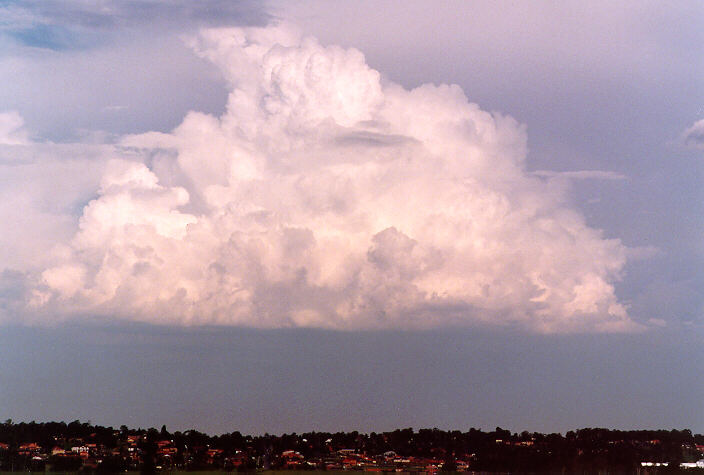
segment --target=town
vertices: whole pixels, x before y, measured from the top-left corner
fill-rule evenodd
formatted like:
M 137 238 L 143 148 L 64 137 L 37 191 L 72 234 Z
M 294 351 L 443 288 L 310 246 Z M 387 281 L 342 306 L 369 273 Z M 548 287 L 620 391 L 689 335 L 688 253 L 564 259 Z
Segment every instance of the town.
M 127 471 L 153 473 L 158 471 L 189 470 L 251 471 L 260 470 L 350 470 L 384 472 L 432 472 L 445 471 L 524 472 L 639 473 L 704 473 L 704 435 L 694 435 L 688 430 L 623 431 L 603 429 L 582 429 L 561 434 L 515 433 L 499 428 L 489 432 L 473 429 L 466 432 L 431 429 L 401 429 L 390 432 L 363 434 L 352 432 L 244 436 L 238 432 L 212 436 L 193 430 L 169 432 L 165 426 L 160 429 L 130 429 L 124 425 L 117 429 L 80 422 L 16 423 L 8 420 L 0 425 L 0 471 L 79 471 L 85 473 L 113 473 Z

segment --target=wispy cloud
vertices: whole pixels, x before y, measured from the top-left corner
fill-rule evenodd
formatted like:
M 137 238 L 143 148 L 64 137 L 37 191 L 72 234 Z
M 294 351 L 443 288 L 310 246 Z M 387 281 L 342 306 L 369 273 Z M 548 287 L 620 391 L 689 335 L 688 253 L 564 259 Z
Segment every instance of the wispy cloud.
M 613 171 L 593 170 L 561 171 L 539 170 L 532 172 L 533 175 L 549 178 L 562 178 L 578 180 L 615 180 L 615 181 L 628 179 L 625 175 Z
M 684 131 L 682 135 L 682 140 L 685 145 L 692 148 L 699 149 L 704 149 L 704 119 L 702 119 L 697 121 Z
M 122 111 L 128 109 L 128 106 L 122 105 L 109 105 L 111 106 L 107 106 L 103 107 L 103 110 L 107 112 L 115 112 Z

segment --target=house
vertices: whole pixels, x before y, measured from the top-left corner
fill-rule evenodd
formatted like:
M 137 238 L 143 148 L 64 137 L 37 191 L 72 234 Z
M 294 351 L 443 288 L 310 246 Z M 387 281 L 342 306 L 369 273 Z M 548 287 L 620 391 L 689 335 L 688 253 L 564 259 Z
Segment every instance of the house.
M 66 454 L 66 451 L 62 448 L 58 446 L 54 446 L 52 449 L 51 454 L 53 456 L 62 456 Z
M 701 459 L 696 462 L 684 463 L 680 463 L 680 468 L 686 468 L 684 469 L 693 468 L 699 468 L 704 469 L 704 459 Z
M 168 456 L 176 455 L 178 451 L 177 449 L 170 440 L 161 440 L 157 442 L 157 455 Z
M 207 455 L 207 463 L 212 464 L 216 462 L 219 458 L 221 458 L 224 452 L 222 449 L 208 449 L 206 453 Z
M 298 452 L 293 450 L 287 450 L 282 452 L 281 456 L 284 463 L 284 467 L 288 469 L 297 468 L 303 465 L 304 460 L 304 456 Z
M 41 451 L 41 447 L 36 443 L 32 442 L 32 443 L 21 444 L 18 448 L 18 455 L 23 456 L 32 456 L 37 455 Z
M 245 453 L 241 451 L 237 451 L 233 456 L 229 458 L 230 463 L 235 467 L 239 467 L 242 465 L 246 464 L 250 459 L 250 457 Z
M 88 457 L 90 453 L 90 449 L 89 447 L 85 445 L 80 445 L 82 446 L 77 446 L 71 447 L 71 451 L 77 454 L 83 458 L 88 458 Z

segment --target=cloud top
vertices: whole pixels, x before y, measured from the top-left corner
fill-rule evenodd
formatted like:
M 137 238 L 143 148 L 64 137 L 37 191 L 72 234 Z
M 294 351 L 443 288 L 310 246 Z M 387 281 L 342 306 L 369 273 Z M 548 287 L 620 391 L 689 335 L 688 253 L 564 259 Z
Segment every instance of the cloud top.
M 123 137 L 119 155 L 107 164 L 95 199 L 84 207 L 75 236 L 54 251 L 51 263 L 39 272 L 28 303 L 36 314 L 101 316 L 174 324 L 224 324 L 270 328 L 300 326 L 345 329 L 408 328 L 483 324 L 518 325 L 540 332 L 625 331 L 637 328 L 613 291 L 626 261 L 626 249 L 619 240 L 605 239 L 567 202 L 565 185 L 527 173 L 524 164 L 527 152 L 525 128 L 512 118 L 483 111 L 453 85 L 424 85 L 412 90 L 383 81 L 358 50 L 322 45 L 284 25 L 261 28 L 207 29 L 190 42 L 196 53 L 219 66 L 231 87 L 225 113 L 219 117 L 191 111 L 171 133 L 150 133 Z

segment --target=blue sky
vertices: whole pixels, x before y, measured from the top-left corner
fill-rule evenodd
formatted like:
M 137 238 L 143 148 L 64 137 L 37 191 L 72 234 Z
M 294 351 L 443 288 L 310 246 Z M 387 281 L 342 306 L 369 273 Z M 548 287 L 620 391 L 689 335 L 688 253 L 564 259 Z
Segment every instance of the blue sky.
M 313 429 L 378 430 L 409 426 L 470 427 L 565 431 L 579 426 L 686 427 L 702 432 L 701 342 L 704 313 L 704 224 L 701 132 L 704 115 L 704 7 L 697 3 L 493 3 L 359 2 L 125 2 L 16 2 L 0 2 L 0 197 L 0 215 L 9 228 L 0 239 L 0 335 L 6 366 L 0 373 L 0 404 L 13 420 L 90 419 L 96 423 L 261 433 Z M 319 70 L 306 77 L 298 70 L 300 58 L 319 58 Z M 255 44 L 268 54 L 245 49 Z

